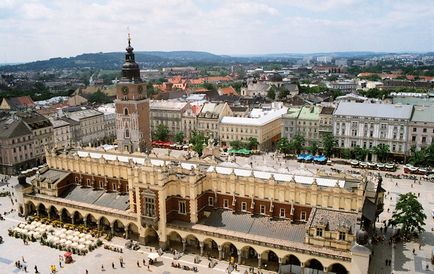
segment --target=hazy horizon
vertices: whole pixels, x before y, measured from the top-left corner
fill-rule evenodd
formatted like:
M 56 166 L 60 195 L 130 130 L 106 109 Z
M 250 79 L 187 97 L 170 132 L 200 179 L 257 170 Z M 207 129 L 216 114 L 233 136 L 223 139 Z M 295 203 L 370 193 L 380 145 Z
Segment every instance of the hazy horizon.
M 128 31 L 132 36 L 132 44 L 136 51 L 204 51 L 219 55 L 242 56 L 294 53 L 299 54 L 308 53 L 369 51 L 367 52 L 434 52 L 434 6 L 430 0 L 411 1 L 407 0 L 396 1 L 390 0 L 306 0 L 302 1 L 288 0 L 154 0 L 145 1 L 87 0 L 70 1 L 66 0 L 53 1 L 43 0 L 2 0 L 0 4 L 0 63 L 20 63 L 60 57 L 70 57 L 85 53 L 110 52 L 119 52 L 125 49 Z

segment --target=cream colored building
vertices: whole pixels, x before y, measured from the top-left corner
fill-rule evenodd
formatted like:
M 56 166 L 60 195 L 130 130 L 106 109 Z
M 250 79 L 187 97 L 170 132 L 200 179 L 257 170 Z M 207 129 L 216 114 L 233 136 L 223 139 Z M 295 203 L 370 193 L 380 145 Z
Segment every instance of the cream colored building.
M 67 122 L 63 120 L 59 119 L 50 119 L 50 120 L 53 125 L 53 134 L 54 146 L 57 148 L 67 147 L 71 146 L 72 142 L 72 134 L 71 125 Z
M 174 158 L 160 159 L 152 158 L 140 153 L 128 154 L 80 149 L 67 152 L 53 150 L 47 154 L 48 168 L 40 171 L 30 186 L 24 183 L 17 187 L 18 210 L 25 215 L 38 215 L 95 228 L 120 236 L 138 240 L 148 245 L 176 249 L 183 252 L 190 252 L 223 260 L 232 258 L 235 262 L 274 271 L 280 268 L 296 273 L 328 272 L 366 274 L 369 263 L 369 249 L 353 241 L 361 219 L 365 219 L 362 207 L 367 201 L 378 205 L 382 203 L 382 195 L 375 195 L 371 182 L 344 174 L 318 174 L 310 176 L 289 173 L 267 172 L 251 169 L 237 168 L 209 163 L 196 159 L 192 162 Z M 327 225 L 324 221 L 325 211 L 330 221 L 339 218 L 339 224 Z M 103 191 L 97 199 L 85 194 L 95 190 Z M 320 228 L 324 229 L 322 234 L 317 234 Z M 310 232 L 315 228 L 315 236 Z
M 221 119 L 225 116 L 232 116 L 232 111 L 227 103 L 212 103 L 207 102 L 203 106 L 200 112 L 197 117 L 197 131 L 202 132 L 205 136 L 216 140 L 220 140 L 219 131 L 219 127 Z
M 79 123 L 79 132 L 78 141 L 83 145 L 93 144 L 97 144 L 103 140 L 105 136 L 105 132 L 104 128 L 105 128 L 104 114 L 96 110 L 90 109 L 85 109 L 77 111 L 66 113 L 67 117 Z
M 250 117 L 228 117 L 230 116 L 223 117 L 220 123 L 220 136 L 221 142 L 228 145 L 232 141 L 238 140 L 242 142 L 247 142 L 251 138 L 256 138 L 259 144 L 257 149 L 262 151 L 271 150 L 276 142 L 280 139 L 282 124 L 282 116 L 288 109 L 281 104 L 273 103 L 273 106 L 265 107 L 261 109 L 253 109 L 249 116 Z
M 151 121 L 151 131 L 154 132 L 160 123 L 168 127 L 170 137 L 174 137 L 177 133 L 182 131 L 182 115 L 187 108 L 189 107 L 189 103 L 185 102 L 180 102 L 164 100 L 154 100 L 150 102 L 150 111 Z

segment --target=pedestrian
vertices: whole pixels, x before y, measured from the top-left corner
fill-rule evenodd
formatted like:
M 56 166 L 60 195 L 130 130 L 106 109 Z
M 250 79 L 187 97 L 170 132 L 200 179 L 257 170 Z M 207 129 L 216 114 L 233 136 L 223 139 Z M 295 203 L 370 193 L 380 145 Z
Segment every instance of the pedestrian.
M 413 251 L 413 255 L 415 255 L 415 248 L 413 248 L 412 253 Z
M 104 267 L 105 266 L 101 265 L 101 271 L 105 271 Z
M 419 243 L 419 250 L 421 250 L 421 243 Z
M 420 197 L 420 193 L 418 193 L 418 199 Z
M 27 265 L 24 265 L 24 270 L 27 274 Z
M 145 259 L 142 260 L 142 261 L 142 262 L 145 267 L 146 263 Z
M 35 268 L 35 273 L 39 273 L 38 270 L 37 266 L 35 264 L 34 270 Z
M 24 264 L 25 262 L 25 260 L 23 256 L 22 255 L 22 260 Z
M 139 261 L 137 259 L 137 267 L 140 267 Z
M 112 268 L 115 269 L 115 266 L 113 261 L 112 264 Z
M 385 264 L 387 267 L 388 263 L 388 259 L 385 260 Z
M 148 264 L 147 269 L 148 267 L 148 272 L 150 269 L 150 264 Z
M 86 268 L 85 273 L 88 274 L 89 274 L 88 270 Z

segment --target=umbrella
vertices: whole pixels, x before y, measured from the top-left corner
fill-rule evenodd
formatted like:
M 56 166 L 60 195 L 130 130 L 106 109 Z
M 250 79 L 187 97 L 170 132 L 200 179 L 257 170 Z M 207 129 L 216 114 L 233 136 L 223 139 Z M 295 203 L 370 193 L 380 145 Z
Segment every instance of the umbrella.
M 78 245 L 79 244 L 75 242 L 71 244 L 71 247 L 77 247 Z
M 67 245 L 71 245 L 72 243 L 73 242 L 69 240 L 64 243 Z
M 81 238 L 83 238 L 87 235 L 84 233 L 80 233 L 79 236 Z
M 64 244 L 62 243 L 66 243 L 67 240 L 65 239 L 61 239 L 60 238 L 59 243 Z
M 93 242 L 89 240 L 88 240 L 84 243 L 89 246 L 92 245 Z
M 54 234 L 54 235 L 59 236 L 63 234 L 63 232 L 59 230 L 57 230 Z
M 90 239 L 92 239 L 92 235 L 89 234 L 84 237 L 89 240 Z
M 87 249 L 85 245 L 81 244 L 80 245 L 79 244 L 77 248 L 81 250 L 86 250 Z
M 38 232 L 37 232 L 33 234 L 35 238 L 39 239 L 40 237 L 41 239 L 41 234 Z
M 80 235 L 80 232 L 79 231 L 75 231 L 74 230 L 73 235 L 76 236 Z
M 65 238 L 68 240 L 71 240 L 72 241 L 74 237 L 75 236 L 69 235 Z
M 161 256 L 157 253 L 151 253 L 149 254 L 148 255 L 148 259 L 155 260 Z
M 74 236 L 72 240 L 74 242 L 78 242 L 79 241 L 79 237 L 75 236 Z
M 44 229 L 48 226 L 45 224 L 41 224 L 40 227 Z
M 17 226 L 20 228 L 24 228 L 26 224 L 25 223 L 21 223 Z
M 74 231 L 70 230 L 67 230 L 66 233 L 68 235 L 73 235 Z
M 86 239 L 82 238 L 80 238 L 78 242 L 81 243 L 85 243 L 86 241 Z
M 63 227 L 60 231 L 64 233 L 68 232 L 66 231 L 68 230 L 64 228 Z

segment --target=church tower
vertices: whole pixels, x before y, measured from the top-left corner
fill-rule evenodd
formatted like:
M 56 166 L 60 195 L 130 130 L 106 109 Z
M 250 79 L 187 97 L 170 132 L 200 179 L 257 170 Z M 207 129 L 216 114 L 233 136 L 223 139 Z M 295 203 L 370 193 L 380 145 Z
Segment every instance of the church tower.
M 116 114 L 116 131 L 118 147 L 119 151 L 125 151 L 132 152 L 151 147 L 150 114 L 149 100 L 147 96 L 146 84 L 140 79 L 140 70 L 139 65 L 135 62 L 135 58 L 131 44 L 130 34 L 128 37 L 128 47 L 126 48 L 125 61 L 122 67 L 122 77 L 116 88 L 116 98 L 115 102 Z

